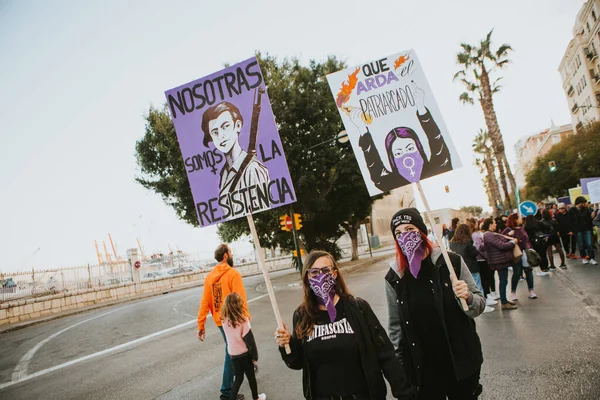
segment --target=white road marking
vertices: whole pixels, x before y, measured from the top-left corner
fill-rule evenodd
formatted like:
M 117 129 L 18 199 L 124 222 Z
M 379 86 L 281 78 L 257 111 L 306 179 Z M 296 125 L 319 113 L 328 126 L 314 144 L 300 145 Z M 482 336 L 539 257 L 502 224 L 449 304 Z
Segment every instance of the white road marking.
M 151 334 L 95 353 L 90 354 L 28 375 L 24 372 L 16 376 L 18 365 L 13 374 L 12 380 L 6 383 L 0 384 L 0 390 L 14 385 L 70 366 L 78 363 L 126 348 L 143 342 L 167 333 L 174 331 L 192 324 L 197 323 L 197 318 L 177 325 Z M 52 335 L 43 341 L 39 343 L 22 358 L 19 364 L 28 356 L 27 365 L 35 353 L 41 346 L 65 331 L 83 323 L 120 310 L 124 308 L 108 312 L 78 323 L 62 330 Z M 247 301 L 250 303 L 268 296 L 268 294 L 264 294 Z
M 181 299 L 174 304 L 173 309 L 174 312 L 184 315 L 188 317 L 194 318 L 195 316 L 178 310 L 177 307 L 183 300 L 184 299 Z M 193 296 L 189 296 L 187 297 L 191 297 Z M 196 297 L 195 295 L 194 297 Z
M 12 381 L 18 380 L 27 375 L 30 362 L 36 352 L 44 345 L 56 337 L 65 332 L 75 327 L 98 318 L 108 315 L 126 308 L 131 307 L 130 305 L 95 316 L 79 322 L 57 332 L 51 335 L 45 339 L 40 342 L 25 354 L 21 359 L 17 365 L 12 375 Z

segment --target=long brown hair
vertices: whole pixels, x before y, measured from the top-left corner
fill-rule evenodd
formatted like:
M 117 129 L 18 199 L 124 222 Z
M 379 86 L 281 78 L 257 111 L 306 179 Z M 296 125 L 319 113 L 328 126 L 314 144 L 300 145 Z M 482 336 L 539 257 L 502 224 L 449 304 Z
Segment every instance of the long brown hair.
M 319 313 L 319 306 L 316 295 L 311 290 L 308 279 L 308 271 L 320 257 L 326 257 L 330 260 L 332 269 L 337 272 L 336 285 L 335 290 L 336 294 L 342 298 L 347 298 L 352 297 L 348 290 L 337 263 L 334 258 L 330 253 L 323 251 L 316 250 L 309 253 L 305 262 L 302 274 L 302 278 L 304 294 L 303 303 L 297 308 L 297 321 L 295 329 L 296 336 L 301 339 L 310 335 L 313 329 Z
M 465 244 L 472 240 L 471 234 L 471 230 L 467 224 L 459 224 L 456 229 L 453 237 L 451 241 L 449 242 L 454 243 L 458 243 Z
M 225 297 L 223 304 L 220 309 L 220 315 L 222 319 L 228 319 L 230 322 L 233 328 L 235 328 L 239 325 L 244 323 L 247 319 L 247 315 L 244 309 L 244 305 L 242 297 L 236 292 L 233 292 Z
M 479 224 L 477 220 L 475 218 L 471 217 L 466 220 L 467 222 L 467 224 L 471 230 L 471 233 L 476 232 L 480 230 Z

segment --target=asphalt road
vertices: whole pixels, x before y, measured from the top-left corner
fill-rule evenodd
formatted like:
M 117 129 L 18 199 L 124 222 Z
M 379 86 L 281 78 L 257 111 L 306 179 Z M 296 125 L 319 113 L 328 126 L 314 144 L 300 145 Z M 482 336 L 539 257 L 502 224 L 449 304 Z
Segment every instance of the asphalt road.
M 209 319 L 207 325 L 207 339 L 202 343 L 197 340 L 195 320 L 202 288 L 196 288 L 71 316 L 0 335 L 0 399 L 218 399 L 224 347 L 220 333 Z M 508 312 L 496 311 L 477 318 L 478 330 L 483 342 L 485 361 L 482 372 L 483 399 L 600 399 L 600 267 L 582 266 L 572 261 L 568 270 L 559 271 L 548 277 L 535 277 L 538 300 L 529 300 L 524 282 L 519 285 L 520 309 Z M 253 326 L 260 353 L 259 391 L 267 393 L 269 399 L 301 399 L 301 372 L 287 369 L 280 358 L 273 336 L 276 324 L 269 300 L 263 290 L 262 275 L 245 279 Z M 368 300 L 386 327 L 388 321 L 382 282 L 388 262 L 379 262 L 345 275 L 348 285 L 353 293 Z M 302 299 L 297 273 L 282 272 L 271 275 L 284 320 L 290 322 L 293 311 Z M 248 386 L 244 383 L 241 390 L 250 398 Z

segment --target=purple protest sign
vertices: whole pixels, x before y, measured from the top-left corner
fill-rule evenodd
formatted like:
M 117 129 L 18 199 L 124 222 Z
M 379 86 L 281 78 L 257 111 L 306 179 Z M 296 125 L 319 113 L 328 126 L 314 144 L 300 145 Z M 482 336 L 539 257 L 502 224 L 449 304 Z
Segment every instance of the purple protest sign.
M 289 204 L 297 201 L 263 78 L 257 59 L 254 57 L 202 78 L 167 91 L 165 93 L 177 135 L 191 188 L 200 226 L 207 226 Z
M 558 197 L 558 199 L 557 199 L 559 203 L 565 203 L 563 204 L 568 205 L 572 204 L 569 196 L 564 196 L 566 197 Z

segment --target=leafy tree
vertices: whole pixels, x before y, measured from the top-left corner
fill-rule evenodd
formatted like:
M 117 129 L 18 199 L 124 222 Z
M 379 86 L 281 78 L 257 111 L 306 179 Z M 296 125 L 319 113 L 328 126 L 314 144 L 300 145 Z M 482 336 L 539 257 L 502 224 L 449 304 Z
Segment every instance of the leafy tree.
M 506 156 L 504 143 L 493 104 L 493 95 L 500 91 L 499 81 L 503 78 L 498 78 L 492 83 L 490 79 L 490 73 L 509 64 L 508 53 L 513 50 L 509 44 L 503 44 L 495 52 L 491 47 L 491 40 L 492 30 L 487 35 L 485 39 L 481 41 L 479 45 L 473 45 L 461 43 L 462 51 L 457 54 L 457 62 L 464 68 L 455 74 L 454 79 L 463 83 L 467 90 L 458 97 L 464 104 L 474 104 L 474 96 L 479 102 L 482 109 L 495 157 L 498 161 L 497 165 L 504 196 L 508 206 L 512 208 L 507 182 L 507 177 L 513 192 L 516 192 L 516 182 Z
M 480 216 L 483 212 L 483 208 L 479 206 L 474 205 L 472 206 L 464 206 L 460 208 L 460 210 L 468 213 L 474 216 Z
M 311 61 L 308 66 L 302 66 L 297 58 L 278 60 L 273 56 L 257 54 L 264 77 L 298 201 L 293 206 L 294 212 L 302 215 L 303 227 L 300 232 L 308 250 L 324 249 L 339 257 L 341 252 L 335 242 L 347 231 L 352 240 L 352 259 L 358 259 L 358 230 L 361 221 L 370 215 L 374 198 L 370 198 L 349 144 L 338 144 L 335 139 L 343 127 L 326 79 L 326 75 L 344 68 L 344 63 L 332 56 L 322 63 Z M 146 134 L 136 143 L 136 158 L 142 174 L 135 179 L 145 187 L 161 195 L 166 203 L 174 208 L 180 218 L 194 226 L 198 226 L 192 197 L 172 122 L 166 106 L 161 109 L 151 107 L 146 117 Z M 291 212 L 290 208 L 278 208 L 253 215 L 262 247 L 274 247 L 278 245 L 287 250 L 293 247 L 292 234 L 280 230 L 279 216 Z M 250 234 L 246 219 L 242 218 L 218 225 L 218 233 L 223 241 L 232 241 Z
M 527 183 L 526 188 L 527 196 L 532 199 L 541 200 L 547 197 L 559 197 L 568 195 L 568 189 L 575 187 L 579 184 L 581 178 L 594 177 L 600 176 L 600 132 L 600 123 L 596 123 L 579 130 L 577 134 L 572 135 L 553 146 L 549 152 L 536 160 L 533 168 L 527 173 L 526 178 Z M 556 171 L 550 172 L 549 161 L 556 161 Z

